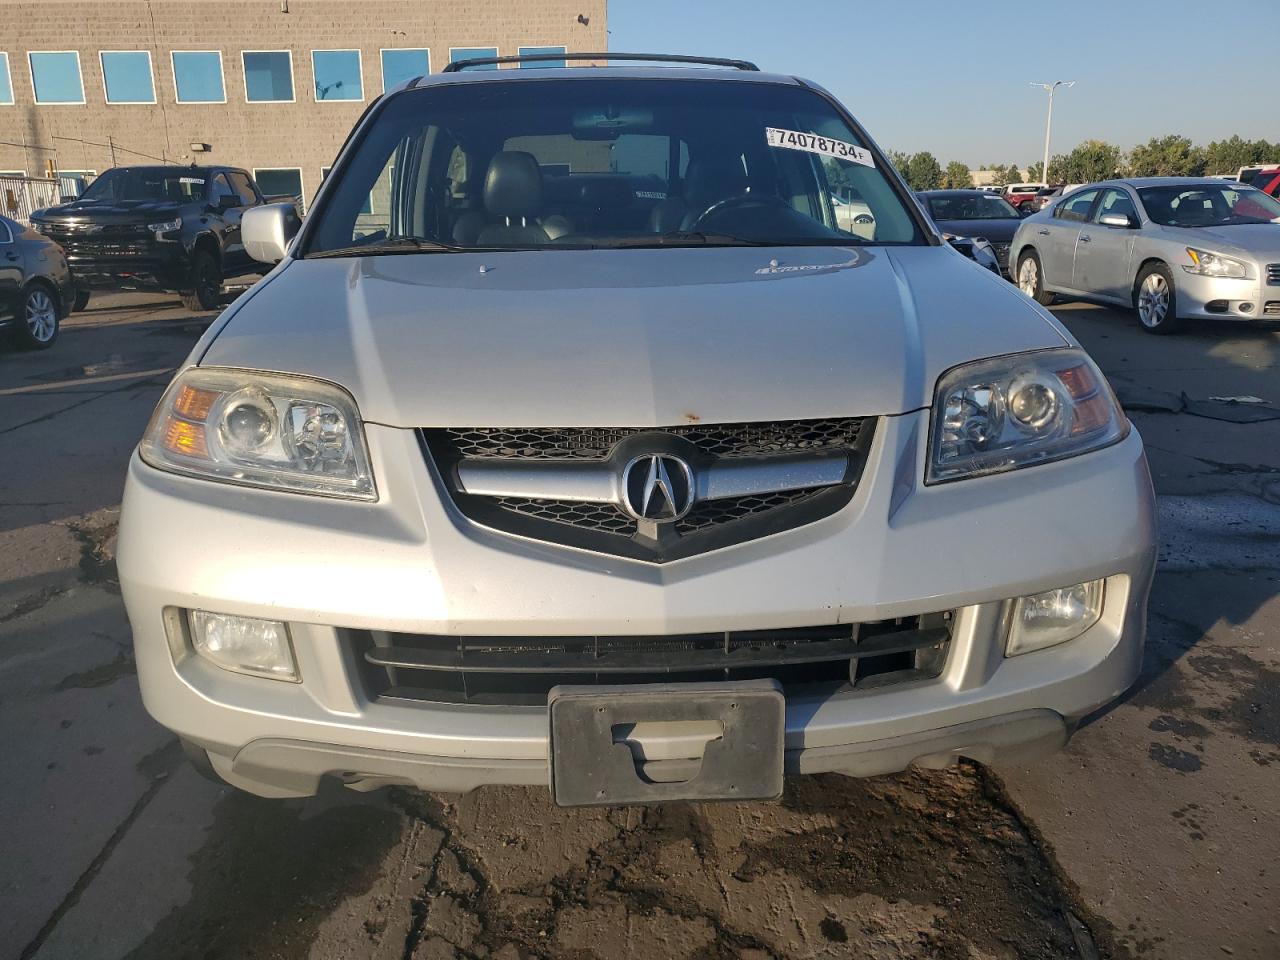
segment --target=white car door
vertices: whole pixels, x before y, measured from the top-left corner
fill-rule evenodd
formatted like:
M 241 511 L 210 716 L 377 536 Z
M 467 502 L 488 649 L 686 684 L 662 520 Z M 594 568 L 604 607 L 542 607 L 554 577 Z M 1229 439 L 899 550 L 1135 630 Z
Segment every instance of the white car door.
M 1078 291 L 1091 295 L 1128 303 L 1131 296 L 1131 259 L 1140 224 L 1135 203 L 1131 195 L 1123 188 L 1106 188 L 1087 223 L 1081 228 L 1077 241 L 1074 263 L 1072 286 Z M 1128 218 L 1129 226 L 1102 223 L 1105 216 Z
M 1055 205 L 1048 220 L 1038 224 L 1033 241 L 1040 255 L 1042 270 L 1042 281 L 1048 289 L 1073 290 L 1075 252 L 1082 227 L 1089 218 L 1093 205 L 1100 191 L 1096 188 L 1071 194 Z

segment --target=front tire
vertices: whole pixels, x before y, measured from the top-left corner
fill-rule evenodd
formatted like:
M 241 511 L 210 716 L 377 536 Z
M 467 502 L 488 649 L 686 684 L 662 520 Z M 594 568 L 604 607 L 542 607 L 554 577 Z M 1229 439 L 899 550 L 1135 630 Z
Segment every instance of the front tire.
M 1143 267 L 1136 280 L 1133 297 L 1134 307 L 1144 331 L 1158 335 L 1165 335 L 1177 332 L 1181 327 L 1181 322 L 1177 315 L 1177 300 L 1173 277 L 1167 266 L 1162 263 L 1151 263 Z
M 60 313 L 56 297 L 49 288 L 40 283 L 33 283 L 24 292 L 21 299 L 18 321 L 13 329 L 18 346 L 25 349 L 48 349 L 56 340 L 60 331 Z
M 72 312 L 79 312 L 84 310 L 87 306 L 90 300 L 91 293 L 89 289 L 85 288 L 77 288 L 72 308 Z
M 1050 306 L 1054 301 L 1054 295 L 1044 290 L 1042 268 L 1038 256 L 1034 251 L 1026 251 L 1019 257 L 1016 278 L 1018 287 L 1027 295 L 1037 302 L 1044 306 Z
M 193 311 L 213 311 L 219 306 L 222 290 L 221 276 L 216 259 L 206 250 L 198 250 L 194 256 L 191 269 L 191 289 L 179 292 L 184 307 Z

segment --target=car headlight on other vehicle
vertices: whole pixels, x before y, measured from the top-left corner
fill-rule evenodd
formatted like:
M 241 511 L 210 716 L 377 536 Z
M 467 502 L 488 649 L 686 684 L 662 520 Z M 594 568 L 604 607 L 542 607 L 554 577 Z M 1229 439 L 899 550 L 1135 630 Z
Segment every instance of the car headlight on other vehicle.
M 1186 252 L 1192 263 L 1183 265 L 1183 270 L 1189 273 L 1212 277 L 1246 279 L 1249 273 L 1247 265 L 1242 261 L 1219 254 L 1195 248 L 1187 247 Z
M 992 474 L 1067 458 L 1108 446 L 1127 435 L 1129 425 L 1105 380 L 1091 360 L 1079 349 L 1051 349 L 975 362 L 953 368 L 939 379 L 932 415 L 930 454 L 925 483 L 938 483 Z
M 359 417 L 352 397 L 336 385 L 310 378 L 222 368 L 191 368 L 175 378 L 157 408 L 138 451 L 144 461 L 157 469 L 248 486 L 373 501 L 377 496 Z
M 179 217 L 171 220 L 147 225 L 147 229 L 153 233 L 158 241 L 166 239 L 165 234 L 178 231 L 182 225 L 182 219 Z

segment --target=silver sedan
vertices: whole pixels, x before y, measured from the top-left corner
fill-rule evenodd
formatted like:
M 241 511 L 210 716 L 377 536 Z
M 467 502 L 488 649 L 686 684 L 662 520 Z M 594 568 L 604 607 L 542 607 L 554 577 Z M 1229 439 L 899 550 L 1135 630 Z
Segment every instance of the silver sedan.
M 1024 292 L 1046 306 L 1059 296 L 1132 306 L 1148 333 L 1170 333 L 1186 318 L 1222 318 L 1242 320 L 1280 318 L 1280 202 L 1254 188 L 1237 182 L 1200 178 L 1136 178 L 1086 185 L 1020 223 L 1010 250 L 1016 282 Z

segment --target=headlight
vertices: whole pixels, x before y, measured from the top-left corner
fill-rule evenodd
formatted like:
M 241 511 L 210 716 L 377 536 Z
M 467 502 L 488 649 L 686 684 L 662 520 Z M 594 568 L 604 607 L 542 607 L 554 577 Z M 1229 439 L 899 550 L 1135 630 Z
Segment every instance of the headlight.
M 1244 262 L 1230 257 L 1194 248 L 1187 247 L 1186 252 L 1192 263 L 1183 265 L 1184 271 L 1193 274 L 1214 277 L 1244 279 L 1248 277 L 1248 268 Z
M 161 400 L 138 451 L 145 462 L 157 469 L 251 486 L 372 501 L 377 497 L 356 406 L 349 394 L 330 383 L 301 377 L 219 368 L 191 368 L 175 379 Z
M 940 378 L 935 397 L 926 483 L 937 483 L 1006 471 L 1074 456 L 1112 444 L 1127 435 L 1129 425 L 1101 374 L 1085 354 L 1076 349 L 1052 349 L 976 362 L 951 369 Z
M 1012 603 L 1006 646 L 1006 655 L 1011 657 L 1063 643 L 1080 636 L 1101 618 L 1105 580 L 1094 580 L 1069 587 L 1061 588 L 1019 598 Z
M 182 224 L 181 217 L 158 223 L 148 224 L 147 229 L 153 233 L 157 239 L 164 239 L 164 234 L 177 231 L 181 228 Z

